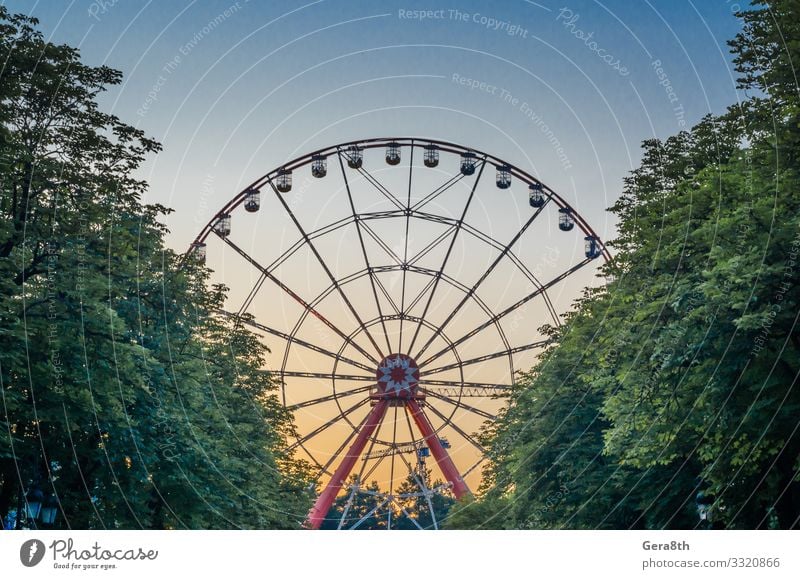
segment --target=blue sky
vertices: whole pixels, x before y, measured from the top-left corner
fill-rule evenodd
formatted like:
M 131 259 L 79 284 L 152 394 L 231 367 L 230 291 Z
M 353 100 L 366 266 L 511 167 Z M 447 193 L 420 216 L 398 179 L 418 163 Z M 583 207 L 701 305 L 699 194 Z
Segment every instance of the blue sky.
M 215 1 L 193 2 L 142 2 L 99 0 L 66 2 L 11 1 L 8 8 L 37 16 L 46 35 L 54 41 L 79 46 L 87 63 L 109 65 L 125 72 L 124 84 L 104 96 L 104 106 L 161 141 L 165 152 L 148 162 L 142 173 L 151 183 L 148 201 L 164 203 L 178 210 L 169 219 L 174 247 L 182 249 L 216 208 L 255 177 L 310 149 L 354 138 L 394 135 L 437 137 L 490 151 L 534 173 L 574 203 L 604 237 L 613 237 L 613 222 L 605 210 L 620 193 L 623 176 L 638 163 L 640 141 L 653 136 L 665 137 L 711 113 L 719 113 L 738 99 L 726 41 L 737 32 L 736 3 L 721 0 L 615 1 L 393 2 L 340 1 L 298 2 Z M 427 18 L 418 18 L 413 11 L 428 11 Z M 201 205 L 196 198 L 202 189 L 206 196 Z

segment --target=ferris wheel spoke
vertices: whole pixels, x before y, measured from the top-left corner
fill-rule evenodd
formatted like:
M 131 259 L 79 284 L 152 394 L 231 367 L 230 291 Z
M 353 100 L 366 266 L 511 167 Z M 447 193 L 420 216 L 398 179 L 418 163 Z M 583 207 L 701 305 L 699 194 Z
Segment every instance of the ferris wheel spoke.
M 280 372 L 283 376 L 303 378 L 317 378 L 330 380 L 333 379 L 360 381 L 366 381 L 375 382 L 376 378 L 374 374 L 372 376 L 350 375 L 334 373 L 303 372 L 299 371 L 284 371 Z
M 449 323 L 451 322 L 462 308 L 497 266 L 506 256 L 528 228 L 542 212 L 546 206 L 547 201 L 543 206 L 537 209 L 508 243 L 497 257 L 467 293 L 439 327 L 439 328 L 425 343 L 418 353 L 416 354 L 415 359 L 419 358 L 428 348 Z
M 357 169 L 365 178 L 372 185 L 385 197 L 399 209 L 405 211 L 406 208 L 398 198 L 394 195 L 376 178 L 362 166 Z
M 339 282 L 332 273 L 327 264 L 318 251 L 315 245 L 306 232 L 292 211 L 283 195 L 279 192 L 276 186 L 270 181 L 271 187 L 300 234 L 306 241 L 309 248 L 315 256 L 333 285 L 359 325 L 363 329 L 364 333 L 378 353 L 380 358 L 384 357 L 383 352 L 355 309 L 351 301 L 343 290 Z
M 456 228 L 452 236 L 447 250 L 440 267 L 436 275 L 434 284 L 429 294 L 428 299 L 424 308 L 421 318 L 425 320 L 432 303 L 441 278 L 446 267 L 460 231 L 486 166 L 486 157 L 481 160 L 481 165 L 464 206 L 460 217 L 455 224 Z M 417 324 L 416 328 L 408 349 L 410 353 L 413 349 L 423 325 Z M 441 329 L 437 329 L 433 336 L 437 336 L 441 334 Z
M 465 293 L 468 291 L 468 287 L 458 281 L 450 276 L 442 272 L 416 266 L 409 266 L 409 271 L 413 271 L 417 273 L 431 277 L 431 281 L 423 289 L 408 309 L 409 312 L 418 301 L 422 299 L 430 286 L 434 286 L 438 279 L 443 279 L 452 286 Z M 481 298 L 477 294 L 473 294 L 472 298 L 481 310 L 492 318 L 495 314 Z M 506 348 L 511 348 L 501 324 L 497 323 L 495 325 L 501 340 Z M 433 331 L 437 328 L 431 324 L 426 324 L 424 317 L 413 317 L 406 315 L 407 318 L 417 322 L 417 324 L 424 325 Z M 447 343 L 452 346 L 452 343 Z
M 403 265 L 403 261 L 372 229 L 364 221 L 360 221 L 361 225 L 366 232 L 391 259 L 396 262 L 397 265 L 401 266 Z
M 418 210 L 435 199 L 437 197 L 441 195 L 448 190 L 465 177 L 465 175 L 460 172 L 459 173 L 451 177 L 443 184 L 438 187 L 433 191 L 418 201 L 413 206 L 409 207 L 413 210 Z
M 401 299 L 398 341 L 398 351 L 403 351 L 403 334 L 405 318 L 405 312 L 407 281 L 407 275 L 409 239 L 409 233 L 411 214 L 410 208 L 412 187 L 413 165 L 413 157 L 414 149 L 412 140 L 410 157 L 406 207 L 408 210 L 406 214 L 405 225 L 404 244 L 402 268 Z
M 307 441 L 316 436 L 364 405 L 371 400 L 367 397 L 358 402 L 353 406 L 342 412 L 304 436 L 293 443 L 287 448 L 287 453 L 298 447 L 304 445 Z
M 464 223 L 462 228 L 474 237 L 501 252 L 502 252 L 505 246 L 501 243 L 490 236 L 467 223 Z M 506 256 L 533 285 L 536 289 L 541 286 L 540 282 L 530 270 L 513 252 L 509 252 Z M 550 300 L 548 295 L 544 293 L 543 298 L 555 325 L 559 325 L 559 320 L 558 315 Z
M 266 280 L 268 278 L 261 272 L 256 282 L 243 303 L 236 314 L 237 318 L 241 318 L 247 311 Z
M 354 217 L 351 216 L 340 219 L 309 233 L 309 238 L 314 239 L 341 228 L 354 221 Z M 285 262 L 301 248 L 305 245 L 305 241 L 301 238 L 294 243 L 275 260 L 265 268 L 269 271 L 273 271 Z M 267 277 L 262 272 L 240 308 L 238 313 L 241 315 L 248 310 Z
M 463 438 L 466 440 L 482 453 L 485 454 L 486 450 L 469 434 L 459 427 L 456 423 L 451 421 L 434 406 L 430 404 L 426 406 L 435 414 L 448 426 L 452 428 Z
M 404 405 L 404 414 L 406 421 L 407 426 L 409 433 L 410 445 L 416 445 L 418 440 L 416 436 L 415 431 L 412 425 L 412 421 L 407 407 Z
M 368 457 L 370 457 L 377 442 L 377 436 L 373 436 L 370 441 L 369 447 L 364 455 L 363 454 L 361 469 L 360 467 L 358 477 L 357 479 L 359 482 L 364 480 L 364 474 L 366 467 L 368 463 Z
M 341 454 L 345 448 L 361 429 L 365 427 L 366 423 L 369 418 L 369 414 L 367 413 L 357 427 L 351 430 L 351 431 L 342 443 L 332 455 L 323 467 L 323 471 L 327 472 L 330 467 Z
M 350 215 L 337 220 L 308 233 L 309 238 L 313 240 L 340 229 L 350 224 L 355 222 L 356 218 L 354 215 Z
M 335 393 L 318 398 L 294 404 L 287 406 L 287 409 L 291 411 L 319 404 L 336 400 L 369 391 L 372 387 L 371 385 L 359 387 L 339 393 Z
M 374 276 L 375 281 L 378 287 L 389 303 L 392 308 L 396 314 L 400 315 L 400 310 L 398 306 L 388 291 L 378 277 Z
M 252 327 L 256 329 L 283 339 L 289 343 L 293 343 L 332 358 L 345 362 L 368 372 L 373 372 L 375 368 L 352 359 L 333 352 L 311 343 L 262 324 L 252 319 L 243 318 L 234 314 L 220 310 L 221 314 L 227 317 L 234 318 L 239 322 Z
M 372 270 L 364 241 L 362 230 L 363 224 L 358 220 L 356 210 L 343 162 L 341 152 L 338 156 L 339 163 L 353 218 L 355 221 L 359 242 L 367 271 L 369 276 L 371 288 L 376 305 L 378 313 L 381 319 L 381 324 L 388 351 L 392 350 L 389 338 L 389 334 L 383 317 L 383 313 L 380 301 L 378 297 L 376 286 L 375 276 Z
M 306 456 L 310 457 L 309 458 L 319 470 L 319 474 L 332 474 L 328 472 L 327 473 L 323 471 L 323 466 L 321 462 L 314 456 L 315 455 L 303 446 L 300 446 Z
M 417 297 L 408 305 L 407 311 L 412 311 L 416 305 L 420 302 L 427 292 L 434 284 L 436 278 L 432 277 L 430 281 L 425 285 L 419 293 Z
M 587 258 L 577 264 L 545 284 L 536 290 L 491 318 L 460 338 L 459 338 L 452 343 L 456 346 L 462 343 L 516 310 L 529 301 L 565 279 L 592 261 L 592 258 Z M 445 354 L 452 347 L 448 347 L 431 356 L 419 365 L 421 367 Z
M 413 265 L 438 246 L 452 233 L 457 229 L 456 225 L 450 226 L 441 234 L 413 257 L 406 262 L 410 265 Z
M 377 365 L 378 361 L 375 357 L 364 349 L 359 345 L 348 338 L 341 330 L 285 284 L 271 272 L 265 268 L 226 236 L 219 236 L 227 244 L 271 281 L 301 305 L 307 311 L 311 313 L 318 319 L 343 339 L 347 340 L 351 345 L 369 360 Z
M 487 459 L 487 455 L 481 455 L 477 461 L 470 467 L 465 471 L 463 476 L 466 477 L 472 472 L 481 464 Z
M 467 404 L 462 401 L 457 401 L 431 390 L 426 390 L 427 395 L 457 407 L 458 408 L 462 408 L 486 419 L 494 419 L 495 415 Z
M 407 197 L 406 208 L 410 210 L 411 204 L 412 182 L 414 163 L 413 164 L 415 147 L 414 146 L 414 142 L 412 139 L 411 143 L 410 152 L 409 167 L 408 182 Z
M 512 252 L 508 254 L 508 258 L 531 283 L 537 288 L 541 287 L 541 283 L 525 264 Z M 546 292 L 541 295 L 556 327 L 560 325 L 560 322 L 558 314 L 547 293 Z
M 430 369 L 420 373 L 421 378 L 446 371 L 465 366 L 479 363 L 529 350 L 543 347 L 550 343 L 550 339 L 545 339 L 520 346 L 465 360 L 436 368 Z M 421 369 L 424 364 L 420 364 Z

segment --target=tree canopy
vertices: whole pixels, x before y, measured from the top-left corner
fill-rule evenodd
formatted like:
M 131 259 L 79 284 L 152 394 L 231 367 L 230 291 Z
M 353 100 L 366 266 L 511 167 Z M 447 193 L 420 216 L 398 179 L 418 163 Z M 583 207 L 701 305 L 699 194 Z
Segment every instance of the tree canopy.
M 265 345 L 240 325 L 214 314 L 223 306 L 227 288 L 208 285 L 208 272 L 197 260 L 187 259 L 165 246 L 166 227 L 159 221 L 169 209 L 140 201 L 147 185 L 133 175 L 146 156 L 158 152 L 160 144 L 98 107 L 97 96 L 123 78 L 118 70 L 84 65 L 77 49 L 45 42 L 34 18 L 11 14 L 0 5 L 0 347 L 0 520 L 15 517 L 34 488 L 58 502 L 57 528 L 299 528 L 311 503 L 306 466 L 288 457 L 286 438 L 293 430 L 292 418 L 275 397 L 275 383 L 265 368 Z
M 753 96 L 718 116 L 707 116 L 693 128 L 664 140 L 645 140 L 641 164 L 626 180 L 623 194 L 610 210 L 619 218 L 619 234 L 611 245 L 615 254 L 602 273 L 610 280 L 603 288 L 586 292 L 560 328 L 548 328 L 554 343 L 523 378 L 502 418 L 483 433 L 492 454 L 481 499 L 459 505 L 449 521 L 453 528 L 797 528 L 800 515 L 800 394 L 796 380 L 800 371 L 800 335 L 797 328 L 800 293 L 800 163 L 800 100 L 794 63 L 800 62 L 797 0 L 760 1 L 741 15 L 743 29 L 730 43 L 741 89 Z

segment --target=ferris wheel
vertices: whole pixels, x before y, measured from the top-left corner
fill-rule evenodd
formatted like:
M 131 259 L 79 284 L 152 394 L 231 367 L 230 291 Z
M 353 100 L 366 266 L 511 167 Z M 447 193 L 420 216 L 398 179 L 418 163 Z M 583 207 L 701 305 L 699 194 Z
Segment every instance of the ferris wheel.
M 319 528 L 338 495 L 358 492 L 370 480 L 379 484 L 375 509 L 395 502 L 402 481 L 412 477 L 422 488 L 415 492 L 426 499 L 434 492 L 449 492 L 461 499 L 477 485 L 485 452 L 477 435 L 484 422 L 494 420 L 521 372 L 531 367 L 549 339 L 541 326 L 560 324 L 560 317 L 596 275 L 600 262 L 610 257 L 603 243 L 572 205 L 532 175 L 489 153 L 443 141 L 423 138 L 380 138 L 341 143 L 298 157 L 261 176 L 228 201 L 205 226 L 191 245 L 190 255 L 207 263 L 215 280 L 231 288 L 225 312 L 261 335 L 271 351 L 270 369 L 280 384 L 282 402 L 294 413 L 298 433 L 289 448 L 314 466 L 322 489 L 306 521 L 308 528 Z M 432 455 L 438 484 L 423 481 L 418 466 Z

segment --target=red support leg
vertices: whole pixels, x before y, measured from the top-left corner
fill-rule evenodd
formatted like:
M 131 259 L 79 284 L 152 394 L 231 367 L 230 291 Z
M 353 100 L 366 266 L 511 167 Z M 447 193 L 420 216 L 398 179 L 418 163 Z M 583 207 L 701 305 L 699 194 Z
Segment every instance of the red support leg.
M 457 499 L 470 495 L 470 491 L 446 450 L 442 445 L 432 425 L 424 413 L 416 400 L 410 399 L 406 403 L 418 428 L 422 434 L 432 453 L 440 469 L 446 478 L 453 486 L 453 491 Z
M 363 452 L 367 442 L 384 417 L 388 404 L 387 400 L 378 400 L 368 416 L 364 426 L 357 436 L 355 440 L 325 488 L 318 498 L 309 513 L 306 520 L 306 526 L 311 529 L 319 529 L 339 492 L 345 483 L 355 463 Z

